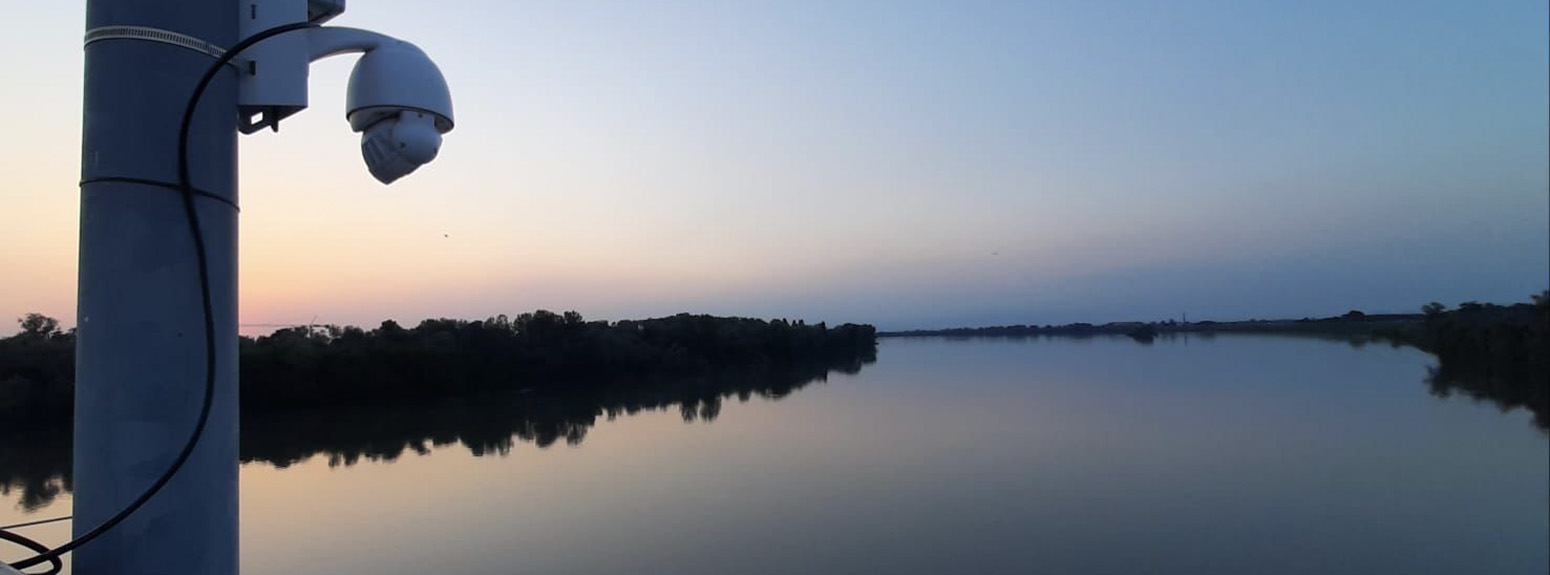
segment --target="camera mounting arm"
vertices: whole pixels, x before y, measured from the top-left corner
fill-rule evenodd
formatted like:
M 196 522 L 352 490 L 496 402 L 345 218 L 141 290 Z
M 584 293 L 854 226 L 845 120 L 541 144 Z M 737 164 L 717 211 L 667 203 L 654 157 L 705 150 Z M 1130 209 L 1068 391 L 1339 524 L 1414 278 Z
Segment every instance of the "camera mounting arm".
M 315 61 L 331 56 L 355 53 L 366 53 L 385 45 L 398 44 L 409 44 L 383 34 L 363 29 L 344 27 L 320 27 L 304 31 L 310 52 L 308 61 Z
M 248 135 L 267 127 L 278 130 L 279 121 L 307 107 L 308 68 L 311 62 L 332 56 L 356 53 L 364 54 L 350 76 L 347 104 L 347 116 L 354 131 L 362 131 L 388 111 L 417 110 L 435 114 L 438 131 L 444 133 L 452 129 L 453 121 L 450 93 L 441 72 L 422 50 L 410 43 L 368 30 L 344 27 L 319 27 L 300 31 L 290 36 L 278 36 L 254 46 L 239 79 L 239 131 Z
M 422 50 L 412 44 L 376 32 L 353 28 L 320 26 L 274 36 L 250 47 L 238 74 L 238 131 L 248 135 L 267 127 L 278 131 L 279 121 L 308 107 L 307 85 L 310 62 L 331 56 L 358 53 L 362 54 L 351 73 L 347 90 L 346 117 L 353 131 L 363 133 L 363 154 L 374 177 L 387 184 L 435 158 L 442 136 L 454 126 L 450 93 L 443 74 Z M 319 23 L 343 11 L 343 2 L 288 0 L 247 0 L 240 29 L 244 38 L 276 26 L 305 21 Z

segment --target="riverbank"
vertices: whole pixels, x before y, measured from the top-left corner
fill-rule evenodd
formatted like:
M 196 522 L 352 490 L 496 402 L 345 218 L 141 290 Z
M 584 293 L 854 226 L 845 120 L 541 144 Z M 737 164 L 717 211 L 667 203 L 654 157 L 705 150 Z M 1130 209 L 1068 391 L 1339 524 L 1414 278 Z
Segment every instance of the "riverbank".
M 480 321 L 433 318 L 408 329 L 390 320 L 371 330 L 350 326 L 308 326 L 283 329 L 266 336 L 240 339 L 240 394 L 244 414 L 306 409 L 326 410 L 382 405 L 416 405 L 439 399 L 530 389 L 585 390 L 656 377 L 679 378 L 738 368 L 810 365 L 858 365 L 875 357 L 875 329 L 868 325 L 847 324 L 831 327 L 824 323 L 683 314 L 646 320 L 586 321 L 576 312 L 555 313 L 541 310 L 509 318 L 503 315 Z M 51 319 L 33 314 L 22 320 L 23 332 L 0 340 L 0 430 L 68 427 L 73 412 L 75 335 Z

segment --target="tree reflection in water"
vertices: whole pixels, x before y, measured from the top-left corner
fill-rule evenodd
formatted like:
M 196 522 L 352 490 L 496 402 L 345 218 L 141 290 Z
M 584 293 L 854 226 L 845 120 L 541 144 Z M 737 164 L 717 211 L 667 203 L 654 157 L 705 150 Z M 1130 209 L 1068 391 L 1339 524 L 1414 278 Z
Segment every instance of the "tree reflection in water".
M 461 444 L 476 456 L 506 456 L 520 441 L 547 448 L 562 440 L 569 445 L 580 445 L 600 417 L 609 420 L 642 412 L 677 410 L 685 422 L 715 421 L 727 399 L 747 402 L 756 397 L 777 401 L 815 382 L 826 382 L 830 371 L 853 375 L 875 360 L 875 352 L 834 363 L 803 363 L 760 366 L 687 378 L 637 380 L 564 391 L 537 390 L 448 400 L 434 405 L 382 405 L 339 410 L 273 413 L 243 418 L 240 450 L 243 463 L 259 462 L 283 468 L 323 455 L 331 466 L 350 466 L 362 461 L 394 461 L 408 452 L 424 456 L 434 448 Z M 71 441 L 68 428 L 48 433 L 11 434 L 0 438 L 0 496 L 18 492 L 18 505 L 23 511 L 39 510 L 70 490 Z
M 780 399 L 817 381 L 826 381 L 831 370 L 853 375 L 875 360 L 875 353 L 836 364 L 772 365 L 693 378 L 632 381 L 568 391 L 533 391 L 449 400 L 438 404 L 359 407 L 346 410 L 312 411 L 245 417 L 242 423 L 242 460 L 285 467 L 325 455 L 330 466 L 351 466 L 362 460 L 392 462 L 407 452 L 423 455 L 435 448 L 461 444 L 476 456 L 507 455 L 521 441 L 545 448 L 563 440 L 569 445 L 580 445 L 600 417 L 608 420 L 645 411 L 676 410 L 685 421 L 715 421 L 725 400 Z M 1424 383 L 1432 395 L 1445 399 L 1457 395 L 1494 403 L 1503 413 L 1522 407 L 1533 414 L 1533 426 L 1550 435 L 1550 398 L 1542 365 L 1524 367 L 1455 361 L 1432 368 Z M 71 490 L 69 430 L 0 434 L 0 496 L 17 492 L 18 505 L 24 512 L 40 509 Z M 1368 339 L 1332 338 L 1360 348 Z M 1191 336 L 1210 340 L 1208 333 Z M 1167 334 L 1165 340 L 1183 336 Z
M 47 506 L 59 496 L 71 490 L 70 470 L 72 449 L 68 430 L 52 434 L 29 434 L 0 437 L 0 496 L 9 496 L 14 491 L 18 492 L 18 508 L 30 512 Z
M 1504 414 L 1520 407 L 1533 413 L 1533 425 L 1543 433 L 1550 434 L 1550 385 L 1542 368 L 1536 369 L 1526 366 L 1474 365 L 1463 363 L 1452 363 L 1430 368 L 1426 381 L 1432 395 L 1441 398 L 1449 398 L 1456 394 L 1461 394 L 1477 401 L 1490 401 Z

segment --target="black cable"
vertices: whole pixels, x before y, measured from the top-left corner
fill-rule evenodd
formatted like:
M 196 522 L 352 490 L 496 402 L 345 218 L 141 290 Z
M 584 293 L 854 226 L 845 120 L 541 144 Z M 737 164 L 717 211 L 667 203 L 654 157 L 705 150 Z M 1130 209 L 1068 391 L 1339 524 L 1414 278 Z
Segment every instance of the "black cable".
M 0 539 L 40 553 L 37 557 L 43 557 L 51 552 L 49 548 L 26 537 L 5 531 L 0 531 Z M 53 575 L 59 573 L 63 567 L 62 560 L 57 556 L 53 556 L 46 559 L 49 564 L 49 570 L 42 572 L 38 572 L 25 575 Z
M 55 517 L 55 518 L 31 521 L 22 523 L 0 526 L 0 531 L 33 526 L 73 519 L 73 516 L 66 515 L 68 516 Z
M 119 176 L 103 176 L 80 181 L 78 185 L 83 186 L 94 183 L 128 183 L 166 188 L 180 192 L 185 188 L 177 183 L 135 177 Z M 191 187 L 191 192 L 198 196 L 218 201 L 226 204 L 240 212 L 240 208 L 233 200 L 215 193 Z
M 217 73 L 238 54 L 255 44 L 276 35 L 319 26 L 312 23 L 303 22 L 279 26 L 262 31 L 240 41 L 221 55 L 207 71 L 196 86 L 186 106 L 179 133 L 178 162 L 178 182 L 185 214 L 196 254 L 204 319 L 204 331 L 206 348 L 204 396 L 196 424 L 183 448 L 165 472 L 136 499 L 110 518 L 79 537 L 51 550 L 19 535 L 0 532 L 0 538 L 40 551 L 39 555 L 10 564 L 12 568 L 19 570 L 46 562 L 52 565 L 52 570 L 37 575 L 50 575 L 62 569 L 59 557 L 93 540 L 117 525 L 139 509 L 163 488 L 189 459 L 205 429 L 213 403 L 216 374 L 216 342 L 206 248 L 194 201 L 196 194 L 189 176 L 188 142 L 191 125 L 199 100 Z

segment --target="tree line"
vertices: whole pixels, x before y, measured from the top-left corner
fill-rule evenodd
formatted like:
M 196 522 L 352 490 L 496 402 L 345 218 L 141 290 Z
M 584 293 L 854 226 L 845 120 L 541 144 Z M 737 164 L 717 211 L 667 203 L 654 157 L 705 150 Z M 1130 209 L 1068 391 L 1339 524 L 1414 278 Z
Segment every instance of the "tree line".
M 352 326 L 305 326 L 282 329 L 266 336 L 240 338 L 240 395 L 245 413 L 418 402 L 436 398 L 531 388 L 586 389 L 624 378 L 647 376 L 679 377 L 739 366 L 852 363 L 875 355 L 876 331 L 872 326 L 852 324 L 829 327 L 824 323 L 683 314 L 656 319 L 588 322 L 578 313 L 540 310 L 511 318 L 501 315 L 484 320 L 428 319 L 409 329 L 389 320 L 370 330 Z M 73 408 L 75 332 L 60 329 L 57 320 L 29 313 L 16 336 L 0 339 L 0 428 L 68 421 Z

